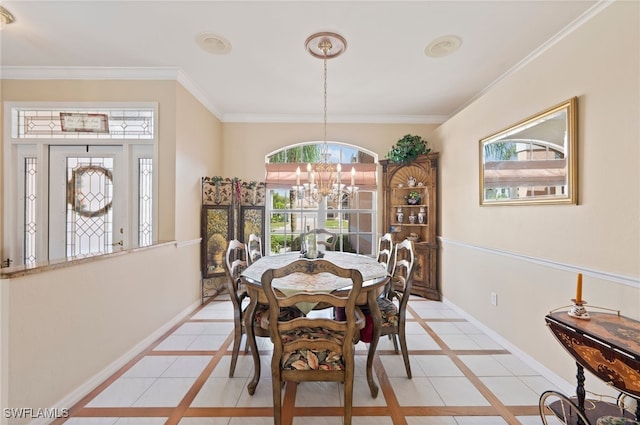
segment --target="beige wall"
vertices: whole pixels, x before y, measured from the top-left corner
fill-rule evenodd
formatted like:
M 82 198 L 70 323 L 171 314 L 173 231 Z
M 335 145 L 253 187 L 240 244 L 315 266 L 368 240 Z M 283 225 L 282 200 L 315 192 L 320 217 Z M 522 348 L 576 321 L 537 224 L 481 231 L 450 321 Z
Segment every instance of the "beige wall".
M 175 161 L 176 185 L 173 189 L 176 202 L 175 239 L 180 240 L 189 240 L 200 236 L 201 177 L 216 175 L 222 172 L 222 126 L 219 120 L 213 119 L 211 113 L 207 110 L 189 93 L 182 86 L 178 85 L 177 90 L 176 115 L 177 126 L 179 130 L 176 135 L 176 152 Z
M 91 380 L 107 378 L 98 374 L 110 370 L 125 357 L 135 354 L 138 344 L 200 302 L 200 176 L 217 174 L 221 168 L 221 123 L 176 81 L 29 81 L 3 80 L 1 101 L 138 102 L 158 102 L 158 140 L 157 163 L 154 172 L 158 173 L 159 239 L 177 241 L 160 247 L 130 251 L 123 255 L 109 256 L 78 265 L 11 279 L 0 279 L 0 340 L 2 344 L 0 351 L 0 401 L 3 406 L 70 407 L 69 402 L 98 383 Z
M 198 245 L 176 247 L 176 243 L 128 254 L 94 260 L 84 264 L 13 279 L 1 279 L 3 298 L 8 297 L 9 312 L 3 311 L 2 321 L 8 320 L 8 370 L 2 370 L 8 380 L 8 406 L 71 407 L 69 403 L 57 404 L 80 388 L 88 391 L 101 382 L 89 381 L 126 355 L 137 354 L 138 344 L 199 300 L 196 281 L 190 270 L 198 271 Z
M 445 299 L 458 306 L 521 350 L 569 382 L 574 382 L 575 366 L 544 325 L 544 317 L 550 310 L 569 304 L 575 293 L 577 271 L 584 272 L 583 296 L 591 305 L 620 309 L 624 315 L 640 320 L 640 219 L 639 132 L 638 119 L 640 115 L 639 2 L 617 2 L 526 65 L 494 86 L 484 95 L 435 131 L 432 140 L 443 146 L 441 158 L 442 287 Z M 479 206 L 478 140 L 573 96 L 579 97 L 579 206 Z M 490 304 L 490 292 L 498 293 L 498 307 Z

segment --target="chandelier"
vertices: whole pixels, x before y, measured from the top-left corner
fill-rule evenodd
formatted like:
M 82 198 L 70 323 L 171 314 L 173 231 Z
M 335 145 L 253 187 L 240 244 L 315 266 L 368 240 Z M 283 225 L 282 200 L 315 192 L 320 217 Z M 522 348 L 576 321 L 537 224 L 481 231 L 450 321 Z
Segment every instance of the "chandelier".
M 296 184 L 293 188 L 301 199 L 314 200 L 317 204 L 326 198 L 332 201 L 340 201 L 346 197 L 353 197 L 359 188 L 355 184 L 355 168 L 352 167 L 350 177 L 350 185 L 343 184 L 341 164 L 330 162 L 331 155 L 328 148 L 327 137 L 327 61 L 340 55 L 346 50 L 347 42 L 341 35 L 331 32 L 319 32 L 308 37 L 305 43 L 305 48 L 314 57 L 323 59 L 324 71 L 323 78 L 324 86 L 323 135 L 323 142 L 319 154 L 320 162 L 307 164 L 307 182 L 300 185 L 301 173 L 300 166 L 296 171 Z

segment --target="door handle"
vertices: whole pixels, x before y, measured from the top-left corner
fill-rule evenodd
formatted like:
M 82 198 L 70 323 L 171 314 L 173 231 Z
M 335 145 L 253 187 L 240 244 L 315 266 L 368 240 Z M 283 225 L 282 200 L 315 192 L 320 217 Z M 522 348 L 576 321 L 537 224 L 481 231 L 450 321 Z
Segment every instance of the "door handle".
M 118 241 L 120 242 L 114 243 L 113 242 L 112 246 L 123 246 L 123 240 Z

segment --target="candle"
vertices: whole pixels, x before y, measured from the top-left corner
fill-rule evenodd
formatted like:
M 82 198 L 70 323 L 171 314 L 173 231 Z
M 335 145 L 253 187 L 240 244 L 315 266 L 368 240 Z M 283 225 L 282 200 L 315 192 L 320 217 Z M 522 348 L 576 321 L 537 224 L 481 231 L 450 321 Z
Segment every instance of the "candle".
M 356 168 L 352 167 L 351 172 L 351 186 L 353 187 L 355 184 L 355 169 Z
M 300 185 L 300 173 L 301 171 L 299 165 L 296 170 L 296 186 L 299 187 Z
M 578 275 L 577 281 L 576 294 L 575 303 L 578 304 L 582 304 L 582 275 L 580 272 Z

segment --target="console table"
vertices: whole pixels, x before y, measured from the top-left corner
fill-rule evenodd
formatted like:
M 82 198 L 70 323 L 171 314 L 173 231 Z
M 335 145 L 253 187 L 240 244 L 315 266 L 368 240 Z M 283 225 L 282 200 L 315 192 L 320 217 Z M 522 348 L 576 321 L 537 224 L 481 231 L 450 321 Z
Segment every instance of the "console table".
M 598 418 L 605 416 L 622 416 L 621 412 L 616 404 L 593 400 L 588 400 L 589 408 L 585 408 L 585 368 L 606 383 L 619 391 L 636 399 L 640 399 L 640 322 L 617 314 L 607 313 L 590 313 L 590 321 L 572 317 L 566 312 L 557 311 L 545 316 L 546 324 L 560 343 L 576 361 L 577 371 L 577 382 L 575 403 L 580 411 L 574 421 L 568 419 L 562 411 L 563 400 L 546 405 L 556 416 L 563 417 L 566 423 L 583 423 L 595 425 Z M 640 406 L 636 411 L 635 418 L 628 412 L 623 412 L 629 420 L 640 420 Z M 540 406 L 543 415 L 542 396 Z

